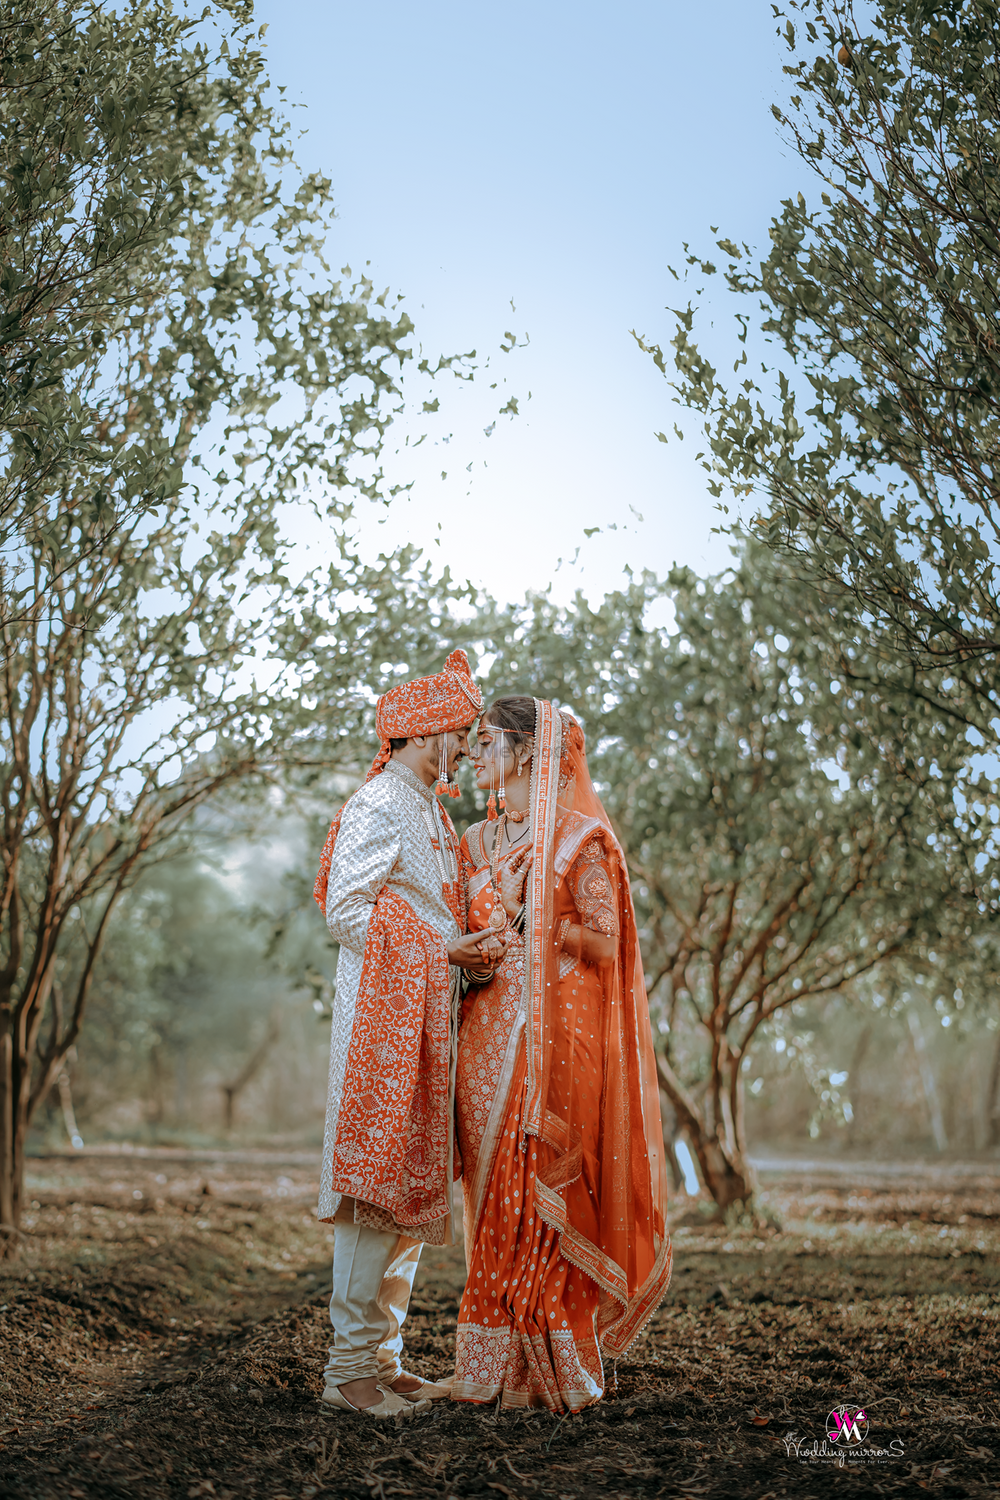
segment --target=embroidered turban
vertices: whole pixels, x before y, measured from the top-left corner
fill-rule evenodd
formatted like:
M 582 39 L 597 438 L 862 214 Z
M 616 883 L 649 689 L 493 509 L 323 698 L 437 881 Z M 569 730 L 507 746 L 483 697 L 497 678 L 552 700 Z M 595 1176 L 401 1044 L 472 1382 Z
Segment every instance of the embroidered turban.
M 483 707 L 483 694 L 474 682 L 466 653 L 460 648 L 449 653 L 442 672 L 394 687 L 378 699 L 376 707 L 376 727 L 380 740 L 380 748 L 366 778 L 366 783 L 380 773 L 391 756 L 390 739 L 437 734 L 470 726 L 477 718 Z M 325 912 L 329 870 L 344 807 L 333 818 L 321 857 L 318 875 L 314 887 L 314 898 Z
M 473 680 L 465 650 L 456 649 L 448 656 L 443 672 L 392 688 L 379 699 L 376 708 L 376 727 L 384 750 L 392 738 L 407 738 L 418 735 L 433 735 L 471 725 L 482 711 L 483 695 Z

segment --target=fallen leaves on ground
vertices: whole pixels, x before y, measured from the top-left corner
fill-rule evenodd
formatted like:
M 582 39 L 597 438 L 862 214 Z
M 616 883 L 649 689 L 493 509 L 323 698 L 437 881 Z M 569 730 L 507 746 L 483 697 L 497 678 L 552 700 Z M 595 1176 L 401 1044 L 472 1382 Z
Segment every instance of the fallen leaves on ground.
M 312 1168 L 245 1167 L 240 1178 L 221 1159 L 207 1194 L 193 1176 L 152 1183 L 152 1169 L 74 1161 L 71 1186 L 47 1163 L 24 1260 L 0 1271 L 0 1493 L 12 1500 L 384 1500 L 392 1496 L 576 1500 L 632 1496 L 756 1500 L 841 1494 L 996 1497 L 998 1473 L 997 1203 L 988 1185 L 974 1179 L 949 1194 L 903 1178 L 888 1189 L 815 1190 L 791 1180 L 770 1187 L 784 1231 L 686 1226 L 677 1231 L 675 1279 L 667 1300 L 628 1359 L 609 1369 L 606 1400 L 557 1424 L 549 1413 L 441 1403 L 397 1426 L 327 1409 L 318 1401 L 329 1332 L 325 1298 L 327 1231 L 311 1216 Z M 463 1268 L 457 1249 L 425 1250 L 407 1326 L 407 1367 L 432 1378 L 450 1369 Z M 841 1464 L 822 1453 L 830 1410 L 843 1400 L 864 1404 L 870 1423 L 867 1446 L 902 1445 L 885 1461 Z

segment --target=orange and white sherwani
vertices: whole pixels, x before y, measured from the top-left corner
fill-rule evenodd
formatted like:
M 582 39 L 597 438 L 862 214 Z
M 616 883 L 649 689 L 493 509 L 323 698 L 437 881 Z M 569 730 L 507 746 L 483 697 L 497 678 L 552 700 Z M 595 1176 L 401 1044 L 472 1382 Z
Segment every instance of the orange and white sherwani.
M 326 1374 L 331 1385 L 373 1374 L 385 1385 L 400 1376 L 401 1332 L 422 1243 L 452 1241 L 454 1058 L 460 971 L 447 964 L 446 944 L 460 933 L 453 906 L 458 874 L 456 839 L 432 791 L 408 768 L 390 760 L 381 774 L 354 795 L 342 819 L 327 890 L 327 925 L 340 945 L 332 1030 L 328 1098 L 319 1211 L 321 1220 L 335 1221 L 334 1291 L 331 1311 L 335 1340 Z
M 368 779 L 333 820 L 315 889 L 331 934 L 340 946 L 335 992 L 319 1218 L 335 1224 L 331 1320 L 335 1337 L 325 1375 L 330 1386 L 374 1375 L 385 1386 L 400 1375 L 401 1331 L 422 1243 L 451 1243 L 454 1176 L 454 1090 L 460 971 L 448 963 L 447 946 L 465 930 L 455 829 L 432 791 L 412 770 L 390 757 L 388 739 L 468 726 L 481 699 L 471 680 L 464 652 L 453 652 L 442 674 L 394 689 L 379 702 L 376 720 L 383 743 Z
M 445 947 L 461 933 L 457 909 L 458 861 L 456 834 L 433 793 L 409 768 L 391 760 L 380 775 L 354 794 L 343 816 L 327 888 L 327 927 L 340 946 L 333 1017 L 325 1137 L 319 1209 L 321 1220 L 334 1221 L 343 1195 L 356 1200 L 355 1214 L 384 1228 L 405 1227 L 414 1239 L 441 1244 L 450 1238 L 453 1138 L 453 1013 L 457 1007 L 460 971 L 448 965 Z M 382 991 L 385 1005 L 379 1014 L 368 1002 Z

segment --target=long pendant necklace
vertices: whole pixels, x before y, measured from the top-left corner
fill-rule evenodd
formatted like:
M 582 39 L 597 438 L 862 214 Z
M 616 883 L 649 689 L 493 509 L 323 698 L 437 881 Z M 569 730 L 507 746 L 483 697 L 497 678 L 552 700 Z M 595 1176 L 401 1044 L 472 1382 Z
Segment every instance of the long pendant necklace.
M 508 915 L 504 907 L 499 884 L 499 865 L 501 844 L 507 828 L 507 819 L 505 813 L 500 814 L 490 857 L 490 882 L 492 890 L 493 902 L 488 923 L 494 931 L 504 930 L 509 924 Z M 517 843 L 530 832 L 530 825 L 512 843 Z M 509 842 L 508 851 L 512 846 Z
M 502 901 L 498 880 L 500 846 L 503 833 L 506 826 L 506 816 L 502 812 L 499 817 L 490 858 L 490 881 L 493 898 L 489 919 L 490 928 L 498 932 L 508 925 L 508 917 Z

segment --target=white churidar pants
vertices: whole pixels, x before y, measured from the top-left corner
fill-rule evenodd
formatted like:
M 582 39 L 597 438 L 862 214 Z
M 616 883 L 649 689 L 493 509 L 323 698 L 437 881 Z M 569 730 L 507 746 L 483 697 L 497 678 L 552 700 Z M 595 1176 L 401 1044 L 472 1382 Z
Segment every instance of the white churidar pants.
M 344 1198 L 339 1206 L 334 1227 L 333 1290 L 329 1307 L 334 1338 L 325 1372 L 327 1384 L 341 1385 L 357 1379 L 374 1376 L 383 1384 L 390 1384 L 401 1375 L 402 1331 L 422 1244 L 399 1234 L 381 1231 L 354 1222 L 354 1201 Z

